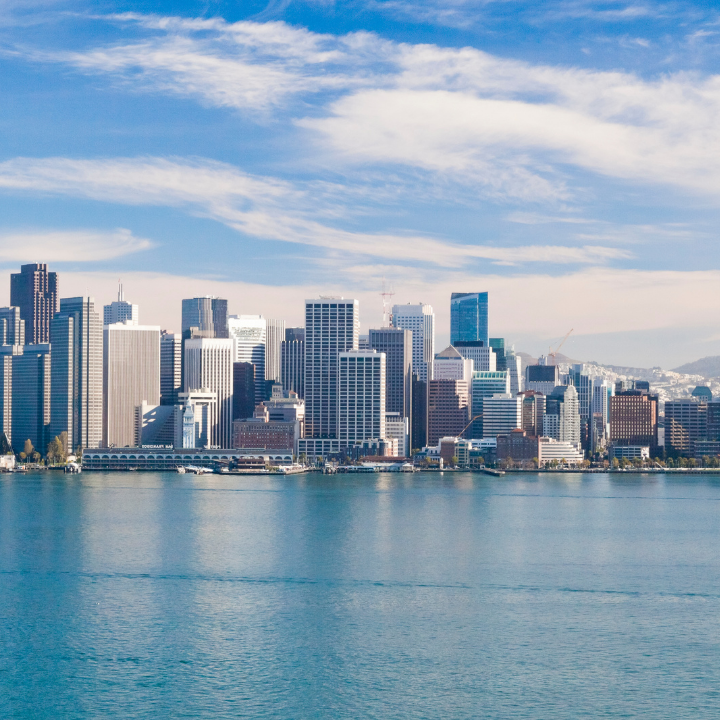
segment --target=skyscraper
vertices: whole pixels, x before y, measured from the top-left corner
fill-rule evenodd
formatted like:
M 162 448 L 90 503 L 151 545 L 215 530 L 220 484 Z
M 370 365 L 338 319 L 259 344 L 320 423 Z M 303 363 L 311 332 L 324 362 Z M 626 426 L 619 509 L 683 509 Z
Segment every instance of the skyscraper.
M 0 433 L 4 433 L 11 446 L 12 446 L 12 400 L 13 402 L 12 382 L 13 356 L 22 353 L 23 347 L 18 345 L 4 345 L 0 347 Z
M 374 350 L 351 350 L 338 353 L 338 437 L 342 445 L 373 439 L 385 439 L 386 405 L 386 358 L 384 353 L 379 353 Z
M 160 328 L 156 326 L 141 326 L 127 322 L 105 325 L 103 332 L 103 447 L 121 447 L 132 446 L 135 441 L 136 408 L 144 402 L 154 406 L 160 404 Z
M 473 371 L 487 371 L 504 370 L 505 367 L 501 368 L 496 365 L 497 356 L 495 352 L 481 341 L 459 341 L 453 346 L 464 358 L 473 360 Z
M 265 355 L 265 380 L 277 382 L 282 382 L 281 365 L 281 348 L 285 335 L 285 321 L 276 319 L 265 318 L 266 326 Z
M 396 305 L 392 307 L 392 321 L 394 327 L 412 331 L 412 372 L 417 376 L 419 380 L 426 383 L 432 376 L 432 365 L 435 354 L 435 346 L 434 323 L 435 318 L 432 306 L 420 303 L 412 304 Z
M 0 308 L 0 345 L 14 345 L 21 346 L 25 345 L 25 322 L 21 319 L 20 312 L 20 308 L 11 306 L 11 307 Z
M 546 399 L 546 412 L 544 420 L 544 435 L 562 442 L 567 442 L 573 445 L 579 450 L 581 449 L 581 428 L 579 410 L 578 395 L 574 386 L 557 386 Z
M 505 394 L 497 394 L 483 400 L 483 438 L 490 438 L 510 433 L 514 430 L 522 428 L 522 419 L 523 401 L 522 397 Z
M 47 264 L 27 264 L 20 267 L 22 272 L 11 274 L 11 281 L 10 304 L 20 309 L 20 316 L 25 322 L 25 335 L 27 344 L 45 343 L 49 341 L 49 331 L 50 323 L 56 313 L 59 294 L 59 286 L 57 274 L 53 272 L 47 272 Z
M 658 444 L 658 411 L 659 399 L 657 395 L 652 395 L 643 390 L 624 390 L 610 397 L 610 441 L 613 446 L 649 446 L 652 453 L 656 452 Z M 672 428 L 673 406 L 668 410 L 668 403 L 665 403 L 666 446 L 667 444 L 667 427 Z
M 400 413 L 401 417 L 411 419 L 412 389 L 412 331 L 398 328 L 382 328 L 369 330 L 369 340 L 370 348 L 386 355 L 386 412 Z
M 472 439 L 482 439 L 485 435 L 483 420 L 484 406 L 484 399 L 497 395 L 504 395 L 509 394 L 510 384 L 507 371 L 480 371 L 472 373 L 472 378 L 470 386 L 471 405 L 469 421 L 472 417 L 472 424 L 465 436 Z
M 254 378 L 255 394 L 255 402 L 259 404 L 264 398 L 265 392 L 267 336 L 267 320 L 260 315 L 241 315 L 228 317 L 228 333 L 233 342 L 233 362 L 252 363 L 255 368 Z
M 418 379 L 417 375 L 413 374 L 412 383 L 412 413 L 410 435 L 410 443 L 411 449 L 421 449 L 427 445 L 427 426 L 428 418 L 427 414 L 428 388 L 427 382 Z
M 173 405 L 179 402 L 178 394 L 182 391 L 182 343 L 180 334 L 162 332 L 160 340 L 160 404 L 165 405 Z
M 230 448 L 232 439 L 233 389 L 233 343 L 231 339 L 209 338 L 190 338 L 185 341 L 185 392 L 198 391 L 209 391 L 216 394 L 216 403 L 210 408 L 209 437 L 209 444 L 221 448 Z
M 449 346 L 442 351 L 436 354 L 434 359 L 432 371 L 432 379 L 443 380 L 447 379 L 458 380 L 463 380 L 469 384 L 472 376 L 474 364 L 472 359 L 464 357 L 454 346 Z
M 25 441 L 29 439 L 37 451 L 44 455 L 49 438 L 48 429 L 50 421 L 51 383 L 50 344 L 36 344 L 24 348 L 23 353 L 12 356 L 12 383 L 13 387 L 12 414 L 12 431 L 13 447 L 17 452 L 22 451 Z
M 514 346 L 504 352 L 504 357 L 505 364 L 510 380 L 510 394 L 515 395 L 524 390 L 524 380 L 521 369 L 521 358 L 515 353 Z
M 123 285 L 119 283 L 118 292 L 118 300 L 104 306 L 104 325 L 126 322 L 135 325 L 139 325 L 139 309 L 138 305 L 129 303 L 124 300 Z
M 253 417 L 254 409 L 256 405 L 255 376 L 256 369 L 252 363 L 246 362 L 233 362 L 233 420 L 242 420 Z
M 205 296 L 182 300 L 182 335 L 184 340 L 193 336 L 211 338 L 228 338 L 227 313 L 227 300 L 212 296 Z
M 458 341 L 482 341 L 485 345 L 489 345 L 488 328 L 488 292 L 480 293 L 451 293 L 451 344 L 454 345 Z
M 358 349 L 359 333 L 359 301 L 351 299 L 325 297 L 315 300 L 305 300 L 305 395 L 306 409 L 305 422 L 306 438 L 329 439 L 337 438 L 338 426 L 338 353 Z
M 430 380 L 428 391 L 428 436 L 427 441 L 429 446 L 436 446 L 442 437 L 456 437 L 461 435 L 468 422 L 468 382 L 461 380 Z
M 495 369 L 500 371 L 507 370 L 506 359 L 505 342 L 505 338 L 489 338 L 489 345 L 493 350 L 496 360 L 496 367 Z
M 77 297 L 60 299 L 60 311 L 51 322 L 52 358 L 52 408 L 51 431 L 52 438 L 64 431 L 68 433 L 68 448 L 98 448 L 102 438 L 103 385 L 103 335 L 99 316 L 95 309 L 94 299 L 90 297 Z
M 557 366 L 553 365 L 541 365 L 530 365 L 526 367 L 526 378 L 525 389 L 540 392 L 547 396 L 551 394 L 555 387 L 559 385 L 559 370 Z
M 284 393 L 295 391 L 300 399 L 304 398 L 304 341 L 305 333 L 304 328 L 286 328 L 285 337 L 281 347 L 281 374 Z

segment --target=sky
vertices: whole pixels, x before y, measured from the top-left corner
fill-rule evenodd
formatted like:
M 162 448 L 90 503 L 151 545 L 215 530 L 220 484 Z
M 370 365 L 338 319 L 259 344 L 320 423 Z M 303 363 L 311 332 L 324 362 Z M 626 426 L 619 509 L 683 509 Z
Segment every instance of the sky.
M 302 325 L 304 299 L 328 294 L 359 298 L 363 332 L 382 323 L 382 291 L 393 292 L 392 303 L 427 302 L 436 309 L 438 350 L 448 342 L 450 292 L 490 292 L 490 334 L 534 355 L 546 353 L 572 328 L 562 352 L 578 360 L 664 369 L 720 352 L 720 256 L 717 243 L 720 197 L 720 10 L 711 2 L 592 2 L 588 0 L 391 0 L 219 2 L 0 0 L 0 298 L 9 298 L 9 274 L 27 262 L 46 262 L 60 274 L 60 296 L 92 295 L 99 305 L 115 299 L 121 277 L 127 300 L 140 304 L 140 322 L 179 332 L 181 298 L 209 294 L 227 297 L 231 314 L 264 314 Z

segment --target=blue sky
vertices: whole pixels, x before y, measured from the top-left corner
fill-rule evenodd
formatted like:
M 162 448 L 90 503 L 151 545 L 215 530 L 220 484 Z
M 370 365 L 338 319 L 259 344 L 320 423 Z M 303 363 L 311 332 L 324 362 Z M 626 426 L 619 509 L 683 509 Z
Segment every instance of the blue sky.
M 196 294 L 223 294 L 235 313 L 262 313 L 300 323 L 303 298 L 329 293 L 360 297 L 363 330 L 380 323 L 382 283 L 393 288 L 396 302 L 430 302 L 438 313 L 438 345 L 447 340 L 451 291 L 490 291 L 491 332 L 536 355 L 573 328 L 565 350 L 575 358 L 623 364 L 672 366 L 720 351 L 720 294 L 717 235 L 720 182 L 720 13 L 709 3 L 488 2 L 384 0 L 369 2 L 0 2 L 0 292 L 8 296 L 8 274 L 23 262 L 45 261 L 61 273 L 61 295 L 93 294 L 100 304 L 112 299 L 121 276 L 129 299 L 141 305 L 141 321 L 178 330 L 180 298 Z

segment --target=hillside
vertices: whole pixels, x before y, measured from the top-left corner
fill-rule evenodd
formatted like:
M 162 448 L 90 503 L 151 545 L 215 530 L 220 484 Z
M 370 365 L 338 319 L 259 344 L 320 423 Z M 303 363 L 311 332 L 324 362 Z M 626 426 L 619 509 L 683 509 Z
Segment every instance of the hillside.
M 709 356 L 693 362 L 682 365 L 674 369 L 675 372 L 686 374 L 701 375 L 708 378 L 715 377 L 720 377 L 720 356 Z

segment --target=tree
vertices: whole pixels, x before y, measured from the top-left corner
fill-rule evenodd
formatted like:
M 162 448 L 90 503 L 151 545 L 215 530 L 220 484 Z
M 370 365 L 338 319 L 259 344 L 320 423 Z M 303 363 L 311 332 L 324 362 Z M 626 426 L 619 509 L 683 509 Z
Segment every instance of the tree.
M 33 445 L 30 439 L 26 439 L 23 451 L 26 457 L 30 457 L 33 453 L 34 449 Z
M 56 436 L 48 445 L 46 456 L 47 462 L 53 464 L 64 463 L 66 456 L 63 444 L 59 436 Z
M 457 466 L 457 465 L 459 461 L 457 456 L 455 455 L 451 458 L 450 462 L 452 466 Z
M 617 469 L 620 467 L 620 463 L 618 459 L 619 458 L 613 458 L 612 463 L 612 465 L 613 469 Z

